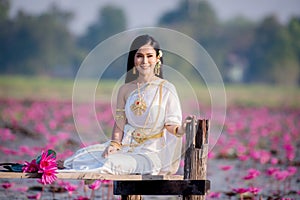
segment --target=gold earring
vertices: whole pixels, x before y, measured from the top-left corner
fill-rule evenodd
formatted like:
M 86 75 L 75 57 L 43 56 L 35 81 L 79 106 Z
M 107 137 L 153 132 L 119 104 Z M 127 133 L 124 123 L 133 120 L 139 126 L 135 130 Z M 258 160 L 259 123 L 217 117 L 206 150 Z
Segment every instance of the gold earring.
M 159 60 L 156 64 L 154 69 L 154 73 L 157 75 L 161 74 L 160 73 L 161 61 Z
M 136 67 L 134 65 L 133 70 L 133 74 L 136 74 Z
M 158 51 L 158 57 L 157 55 L 158 60 L 155 66 L 154 71 L 155 74 L 158 75 L 160 74 L 161 61 L 160 58 L 161 58 L 163 54 L 161 50 Z

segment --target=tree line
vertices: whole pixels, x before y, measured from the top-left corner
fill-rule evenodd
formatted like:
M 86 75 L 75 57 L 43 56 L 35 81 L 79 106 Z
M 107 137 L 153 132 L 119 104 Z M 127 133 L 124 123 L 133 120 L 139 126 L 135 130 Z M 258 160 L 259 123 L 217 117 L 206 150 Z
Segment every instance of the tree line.
M 258 22 L 254 22 L 244 17 L 237 17 L 224 22 L 220 20 L 208 1 L 182 1 L 174 9 L 162 14 L 156 26 L 169 28 L 179 31 L 189 36 L 198 42 L 206 49 L 217 65 L 223 77 L 226 82 L 236 82 L 251 83 L 256 82 L 287 85 L 299 85 L 300 81 L 300 16 L 292 17 L 287 24 L 281 24 L 275 15 L 271 15 Z M 76 36 L 69 30 L 68 25 L 74 17 L 73 13 L 61 10 L 55 4 L 45 12 L 39 15 L 31 15 L 20 10 L 14 18 L 9 18 L 10 0 L 0 0 L 0 74 L 7 74 L 45 75 L 58 76 L 74 76 L 80 64 L 89 51 L 100 42 L 113 35 L 127 29 L 127 20 L 124 11 L 116 6 L 108 5 L 100 8 L 98 17 L 87 29 L 83 35 Z M 189 70 L 185 63 L 181 63 L 181 66 L 176 66 L 176 58 L 173 59 L 174 67 L 179 70 Z M 109 78 L 121 75 L 112 71 L 105 74 Z M 124 60 L 114 62 L 114 65 L 125 65 Z

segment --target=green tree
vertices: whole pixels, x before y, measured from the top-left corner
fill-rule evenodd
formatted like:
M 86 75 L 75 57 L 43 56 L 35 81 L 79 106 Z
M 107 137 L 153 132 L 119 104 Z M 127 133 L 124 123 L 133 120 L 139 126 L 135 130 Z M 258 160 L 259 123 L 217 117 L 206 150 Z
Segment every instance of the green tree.
M 7 0 L 0 0 L 0 24 L 3 20 L 7 20 L 8 19 L 8 15 L 10 6 L 10 2 Z
M 36 19 L 36 23 L 31 24 L 35 30 L 32 34 L 37 42 L 38 58 L 34 61 L 37 61 L 39 66 L 44 69 L 41 71 L 47 73 L 55 68 L 59 70 L 65 70 L 66 67 L 71 67 L 77 53 L 77 47 L 75 46 L 76 42 L 75 37 L 71 33 L 67 27 L 67 25 L 73 17 L 73 13 L 66 12 L 59 10 L 54 4 L 48 12 L 41 15 Z
M 214 10 L 207 1 L 187 0 L 182 0 L 179 4 L 174 10 L 168 12 L 162 16 L 159 20 L 159 25 L 171 27 L 188 35 L 197 41 L 201 41 L 205 42 L 210 39 L 212 34 L 218 27 L 218 19 Z
M 1 53 L 3 60 L 3 64 L 1 67 L 1 73 L 22 73 L 32 71 L 28 69 L 31 68 L 27 64 L 29 58 L 33 58 L 37 56 L 37 50 L 36 48 L 37 44 L 32 34 L 31 35 L 32 30 L 30 25 L 33 20 L 33 18 L 24 14 L 23 12 L 19 12 L 17 19 L 5 25 L 6 29 L 4 37 L 1 38 Z
M 100 9 L 98 19 L 93 24 L 89 26 L 87 32 L 80 38 L 79 39 L 79 45 L 89 50 L 93 48 L 99 43 L 112 35 L 120 32 L 125 30 L 127 25 L 125 14 L 123 10 L 115 6 L 109 5 L 107 5 Z
M 292 85 L 296 84 L 298 79 L 299 73 L 299 64 L 296 55 L 292 46 L 292 41 L 289 33 L 286 27 L 285 27 L 279 23 L 276 17 L 270 16 L 263 20 L 263 21 L 257 28 L 255 34 L 255 38 L 254 42 L 249 51 L 249 67 L 247 71 L 247 77 L 250 82 L 265 82 L 275 84 L 281 84 Z
M 256 24 L 243 17 L 239 16 L 225 22 L 222 26 L 220 36 L 218 41 L 218 45 L 222 51 L 222 55 L 224 56 L 222 60 L 222 73 L 224 77 L 225 81 L 244 81 L 243 72 L 247 65 L 248 61 L 248 57 L 247 53 L 254 40 L 254 36 Z M 233 80 L 232 73 L 237 70 L 241 72 L 240 77 L 237 78 L 241 80 Z
M 220 64 L 223 56 L 220 50 L 219 42 L 219 38 L 220 27 L 218 19 L 214 10 L 210 5 L 208 1 L 186 0 L 182 0 L 175 9 L 168 12 L 161 17 L 158 22 L 159 26 L 161 26 L 173 29 L 183 33 L 189 36 L 201 44 L 211 56 L 218 66 L 222 66 Z M 184 61 L 180 61 L 180 58 L 176 56 L 172 56 L 172 59 L 168 60 L 168 64 L 174 66 L 178 71 L 193 75 L 194 73 L 193 69 Z
M 8 15 L 10 6 L 10 2 L 7 0 L 0 0 L 0 30 L 1 28 L 0 35 L 0 72 L 4 71 L 5 67 L 6 69 L 7 61 L 7 56 L 9 56 L 7 51 L 9 47 L 7 39 L 10 37 L 10 33 L 12 32 L 12 23 L 9 19 Z
M 78 58 L 78 49 L 75 45 L 75 39 L 67 28 L 67 24 L 72 18 L 72 14 L 59 10 L 54 4 L 48 11 L 38 16 L 29 15 L 21 11 L 17 15 L 16 17 L 5 24 L 1 24 L 1 29 L 5 30 L 0 36 L 1 45 L 0 50 L 1 54 L 1 73 L 11 73 L 34 74 L 49 74 L 56 70 L 57 71 L 72 71 L 72 67 Z
M 288 29 L 291 36 L 292 43 L 291 44 L 298 59 L 298 63 L 300 63 L 300 19 L 299 17 L 297 18 L 295 17 L 291 19 L 288 25 Z M 298 83 L 300 84 L 300 75 L 299 73 Z M 298 65 L 299 67 L 299 72 L 300 70 L 300 65 Z

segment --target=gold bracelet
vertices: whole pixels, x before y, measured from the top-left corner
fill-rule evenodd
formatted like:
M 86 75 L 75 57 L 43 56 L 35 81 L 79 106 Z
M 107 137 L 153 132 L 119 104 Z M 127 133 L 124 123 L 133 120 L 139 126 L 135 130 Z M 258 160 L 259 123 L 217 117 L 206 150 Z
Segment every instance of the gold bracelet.
M 173 129 L 173 134 L 177 136 L 179 126 L 175 126 Z
M 181 126 L 175 126 L 173 130 L 173 134 L 177 137 L 182 137 L 184 133 L 178 133 L 178 131 L 180 127 Z
M 115 140 L 111 140 L 110 145 L 111 146 L 116 147 L 119 151 L 121 149 L 122 145 L 121 143 Z
M 115 116 L 115 120 L 125 119 L 125 118 L 124 114 L 116 114 Z

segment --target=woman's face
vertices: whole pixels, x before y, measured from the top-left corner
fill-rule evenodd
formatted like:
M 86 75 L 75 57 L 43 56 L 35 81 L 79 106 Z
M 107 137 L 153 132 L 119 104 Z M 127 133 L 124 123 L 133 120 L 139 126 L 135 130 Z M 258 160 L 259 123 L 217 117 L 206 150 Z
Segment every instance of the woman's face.
M 154 69 L 155 65 L 158 61 L 158 60 L 155 49 L 150 45 L 148 44 L 145 45 L 140 47 L 136 53 L 134 59 L 134 63 L 136 68 L 141 75 L 153 75 L 154 73 Z

